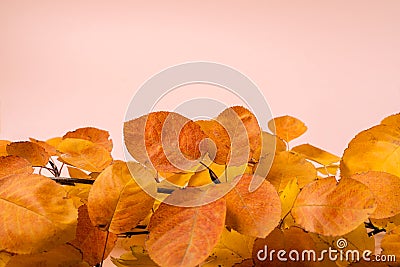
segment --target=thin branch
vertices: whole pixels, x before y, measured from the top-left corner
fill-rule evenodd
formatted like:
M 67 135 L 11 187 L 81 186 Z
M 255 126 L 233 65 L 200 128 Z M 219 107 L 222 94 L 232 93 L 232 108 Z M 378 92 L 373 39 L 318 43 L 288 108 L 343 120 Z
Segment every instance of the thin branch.
M 369 222 L 366 222 L 364 223 L 366 228 L 371 229 L 372 231 L 368 233 L 369 238 L 370 237 L 373 236 L 382 232 L 386 232 L 386 229 L 382 228 L 379 228 L 374 225 L 373 224 L 369 219 Z
M 202 162 L 200 162 L 200 164 L 207 168 L 211 179 L 214 184 L 220 184 L 221 182 L 218 178 L 218 177 L 207 165 Z
M 129 238 L 133 236 L 140 235 L 145 235 L 149 234 L 149 231 L 145 230 L 147 231 L 135 231 L 122 233 L 117 235 L 120 238 Z
M 109 235 L 109 231 L 107 231 L 105 243 L 103 251 L 101 260 L 100 267 L 104 266 L 103 265 L 104 258 L 107 246 L 108 239 Z
M 84 179 L 77 178 L 59 177 L 47 177 L 58 183 L 65 185 L 75 185 L 75 183 L 82 184 L 93 184 L 94 182 L 94 180 Z

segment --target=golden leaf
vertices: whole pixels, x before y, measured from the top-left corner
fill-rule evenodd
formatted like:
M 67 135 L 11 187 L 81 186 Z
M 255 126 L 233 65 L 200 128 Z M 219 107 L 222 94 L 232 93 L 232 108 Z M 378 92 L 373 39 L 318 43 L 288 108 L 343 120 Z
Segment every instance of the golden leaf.
M 74 240 L 70 242 L 71 245 L 80 250 L 83 256 L 83 260 L 93 266 L 101 262 L 103 254 L 104 248 L 106 246 L 105 252 L 104 259 L 107 257 L 114 247 L 117 239 L 116 235 L 112 233 L 108 233 L 100 230 L 96 227 L 92 225 L 88 213 L 86 205 L 82 205 L 79 209 L 78 223 L 77 227 L 76 236 Z
M 57 152 L 56 147 L 53 146 L 49 144 L 44 141 L 41 141 L 33 138 L 29 138 L 29 140 L 33 143 L 37 144 L 45 149 L 46 153 L 51 156 L 53 156 L 57 155 Z
M 71 131 L 65 134 L 62 139 L 73 138 L 78 139 L 82 139 L 90 141 L 103 147 L 108 151 L 111 152 L 113 147 L 113 144 L 109 134 L 107 131 L 98 129 L 93 127 L 86 127 L 84 128 L 80 128 L 74 131 Z
M 162 266 L 195 266 L 206 260 L 219 240 L 224 228 L 226 205 L 224 199 L 219 199 L 203 206 L 191 207 L 178 207 L 162 203 L 152 217 L 149 226 L 150 233 L 146 242 L 146 247 L 150 256 L 154 262 Z M 185 198 L 185 191 L 189 189 L 175 191 L 170 197 L 181 198 Z M 208 197 L 206 191 L 201 197 L 206 199 Z
M 273 119 L 268 122 L 268 126 L 271 131 L 275 133 L 279 137 L 287 142 L 288 142 L 300 136 L 306 132 L 307 128 L 303 122 L 296 118 L 286 115 L 287 116 L 278 117 Z
M 136 183 L 131 174 L 131 171 L 136 170 L 133 175 L 147 176 L 153 175 L 147 172 L 142 166 L 136 163 L 129 169 L 126 163 L 121 161 L 116 161 L 103 171 L 95 181 L 89 194 L 88 205 L 89 215 L 93 224 L 101 229 L 106 230 L 116 234 L 131 231 L 139 222 L 145 218 L 153 206 L 155 200 L 149 195 Z M 153 190 L 156 194 L 156 189 L 154 186 Z
M 61 160 L 69 164 L 79 168 L 85 170 L 92 172 L 100 172 L 112 163 L 112 158 L 109 151 L 108 151 L 102 146 L 86 140 L 80 139 L 71 138 L 67 138 L 60 142 L 57 149 L 61 154 L 60 155 Z
M 300 189 L 317 178 L 317 171 L 313 164 L 309 162 L 302 156 L 298 154 L 288 151 L 283 151 L 276 154 L 269 172 L 266 179 L 280 192 L 285 188 L 289 181 L 295 178 L 297 178 Z
M 124 254 L 119 258 L 117 258 L 111 257 L 111 260 L 116 266 L 121 267 L 134 267 L 138 266 L 145 267 L 157 267 L 158 265 L 153 262 L 146 251 L 145 251 L 143 247 L 139 246 L 132 246 L 131 248 L 131 252 L 126 253 Z
M 12 142 L 5 140 L 0 140 L 0 156 L 7 156 L 8 154 L 6 149 L 7 145 L 8 145 Z
M 383 238 L 382 240 L 381 247 L 383 251 L 383 253 L 381 254 L 390 255 L 395 255 L 398 259 L 400 256 L 400 226 L 397 226 L 386 234 Z
M 62 137 L 53 137 L 55 138 L 51 138 L 45 141 L 47 144 L 55 148 L 57 148 L 60 142 L 63 140 Z
M 92 179 L 92 177 L 83 171 L 77 168 L 71 167 L 72 166 L 67 166 L 69 175 L 72 178 L 88 179 Z
M 339 168 L 339 165 L 328 165 L 330 166 L 325 166 L 316 168 L 318 172 L 324 175 L 334 176 L 336 175 Z
M 300 191 L 299 184 L 298 186 L 297 178 L 294 178 L 287 184 L 285 188 L 280 195 L 281 204 L 282 208 L 282 213 L 281 218 L 283 219 L 289 214 L 298 195 Z
M 124 139 L 126 147 L 131 155 L 139 162 L 160 172 L 185 172 L 197 165 L 201 156 L 200 147 L 200 143 L 206 136 L 199 125 L 179 114 L 171 112 L 154 112 L 133 120 L 128 121 L 124 123 Z
M 292 151 L 294 151 L 298 153 L 303 155 L 306 158 L 313 161 L 325 166 L 327 166 L 340 161 L 340 157 L 337 156 L 321 149 L 316 147 L 309 144 L 303 144 L 292 148 Z
M 187 173 L 163 173 L 159 172 L 158 175 L 164 178 L 171 183 L 177 186 L 182 187 L 186 186 L 193 175 L 194 173 L 191 172 Z
M 212 182 L 212 181 L 209 170 L 204 168 L 202 165 L 199 169 L 205 169 L 201 171 L 197 170 L 191 177 L 189 181 L 188 186 L 194 187 L 197 186 L 201 186 L 209 184 L 213 183 Z M 211 163 L 208 167 L 211 169 L 220 181 L 221 176 L 225 173 L 225 170 L 226 166 L 224 165 L 220 165 L 215 163 Z
M 0 267 L 6 267 L 7 263 L 11 260 L 12 254 L 5 252 L 0 252 Z
M 29 161 L 24 158 L 16 156 L 3 156 L 5 157 L 0 157 L 0 179 L 4 177 L 5 177 L 16 174 L 26 174 L 28 175 L 33 173 L 33 169 L 32 166 Z
M 362 183 L 350 178 L 341 180 L 339 184 L 333 176 L 325 179 L 318 180 L 307 185 L 299 194 L 295 202 L 291 212 L 297 224 L 301 225 L 305 230 L 328 236 L 336 236 L 343 235 L 355 229 L 367 219 L 374 211 L 376 207 L 374 198 L 370 190 Z
M 387 117 L 381 121 L 382 126 L 383 125 L 387 125 L 396 127 L 400 127 L 400 113 L 398 113 Z
M 33 166 L 44 166 L 48 163 L 49 159 L 49 155 L 45 150 L 44 148 L 37 144 L 30 142 L 25 141 L 23 142 L 14 142 L 8 145 L 6 149 L 8 154 L 22 157 L 28 160 L 32 165 Z
M 66 242 L 74 238 L 76 225 L 77 212 L 71 200 L 65 198 L 66 193 L 62 186 L 57 184 L 50 179 L 40 175 L 30 174 L 32 175 L 15 175 L 6 177 L 0 180 L 0 223 L 0 251 L 4 250 L 15 253 L 36 253 L 44 251 Z
M 256 191 L 249 192 L 249 186 L 253 176 L 249 174 L 245 174 L 241 177 L 239 176 L 240 179 L 236 186 L 225 196 L 227 208 L 227 214 L 226 225 L 232 228 L 242 234 L 257 237 L 266 237 L 278 224 L 281 217 L 281 205 L 279 197 L 274 187 L 269 182 L 264 181 Z
M 399 166 L 400 158 L 400 128 L 384 125 L 379 125 L 373 127 L 358 134 L 349 144 L 343 155 L 340 168 L 342 176 L 347 177 L 351 176 L 352 174 L 370 171 L 380 171 L 390 173 L 400 177 L 400 170 Z
M 369 171 L 365 173 L 352 175 L 351 178 L 356 180 L 366 185 L 370 189 L 374 196 L 377 206 L 377 207 L 373 214 L 371 214 L 370 218 L 381 219 L 391 217 L 400 213 L 400 178 L 394 175 L 382 172 Z

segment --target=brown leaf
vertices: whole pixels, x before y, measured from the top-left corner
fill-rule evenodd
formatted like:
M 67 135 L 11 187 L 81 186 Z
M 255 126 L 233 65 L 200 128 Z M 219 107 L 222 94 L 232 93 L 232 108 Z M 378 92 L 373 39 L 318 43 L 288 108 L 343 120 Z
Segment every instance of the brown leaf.
M 61 153 L 60 156 L 61 160 L 69 164 L 79 168 L 85 170 L 92 172 L 100 172 L 112 163 L 112 158 L 109 151 L 108 151 L 102 146 L 86 140 L 80 139 L 70 138 L 65 139 L 58 145 L 57 150 Z
M 12 142 L 5 140 L 0 140 L 0 156 L 7 156 L 8 154 L 6 149 L 7 145 L 8 145 Z
M 288 151 L 284 151 L 276 154 L 273 160 L 271 168 L 266 178 L 279 192 L 283 191 L 289 181 L 293 180 L 296 177 L 300 188 L 302 188 L 307 184 L 311 182 L 317 178 L 317 173 L 316 169 L 313 164 L 309 162 L 302 156 L 298 154 Z
M 86 127 L 84 128 L 80 128 L 74 131 L 71 131 L 67 133 L 63 136 L 63 139 L 71 138 L 82 139 L 90 141 L 103 147 L 108 151 L 111 152 L 113 147 L 112 139 L 108 139 L 110 138 L 109 132 L 92 127 Z
M 206 136 L 198 124 L 176 113 L 170 112 L 154 112 L 133 120 L 128 121 L 124 123 L 124 138 L 125 144 L 130 154 L 139 162 L 160 172 L 185 172 L 196 166 L 201 156 L 200 147 L 200 143 Z
M 381 172 L 370 171 L 365 173 L 352 175 L 351 178 L 356 180 L 366 185 L 370 189 L 374 196 L 376 201 L 377 207 L 373 214 L 371 214 L 370 218 L 381 219 L 391 217 L 400 213 L 400 178 L 396 176 L 387 173 Z
M 32 165 L 33 166 L 44 166 L 48 163 L 49 159 L 49 155 L 45 150 L 44 148 L 37 144 L 31 142 L 25 141 L 23 142 L 14 142 L 8 145 L 6 149 L 8 154 L 22 157 L 28 160 Z
M 242 234 L 257 237 L 266 237 L 278 224 L 281 217 L 281 204 L 280 199 L 274 187 L 269 182 L 264 181 L 258 189 L 250 193 L 249 190 L 249 186 L 253 176 L 249 174 L 244 174 L 240 179 L 236 186 L 225 196 L 227 208 L 227 215 L 226 224 L 230 227 Z
M 150 180 L 152 174 L 147 172 L 145 168 L 136 163 L 129 169 L 126 163 L 121 161 L 116 161 L 115 163 L 104 170 L 95 181 L 89 194 L 88 205 L 89 215 L 93 224 L 98 227 L 104 230 L 108 230 L 113 233 L 117 234 L 131 231 L 139 222 L 145 218 L 153 206 L 155 200 L 136 183 L 131 174 L 143 176 L 148 175 Z M 153 194 L 156 194 L 156 187 L 153 187 Z
M 275 133 L 279 137 L 287 142 L 288 142 L 300 136 L 306 132 L 307 128 L 303 122 L 296 118 L 286 115 L 287 116 L 278 117 L 273 119 L 268 122 L 268 126 L 271 131 Z
M 400 113 L 398 113 L 387 117 L 381 121 L 382 126 L 383 125 L 387 125 L 396 127 L 400 127 Z
M 114 247 L 117 239 L 116 235 L 112 233 L 108 233 L 104 231 L 99 230 L 97 227 L 93 226 L 90 220 L 86 205 L 83 205 L 79 207 L 78 226 L 77 224 L 76 238 L 69 243 L 80 250 L 83 255 L 83 260 L 93 266 L 101 262 L 104 249 L 105 245 L 106 247 L 104 259 L 108 256 Z M 107 245 L 105 244 L 107 239 Z
M 295 202 L 292 210 L 292 214 L 297 224 L 301 225 L 305 230 L 328 236 L 334 236 L 343 235 L 355 229 L 367 219 L 374 211 L 376 207 L 374 198 L 367 186 L 353 179 L 343 179 L 338 184 L 334 177 L 330 177 L 324 179 L 318 180 L 307 185 L 299 194 Z
M 379 125 L 373 127 L 358 134 L 349 144 L 343 155 L 340 168 L 342 176 L 349 177 L 353 174 L 369 171 L 380 171 L 390 173 L 400 177 L 400 170 L 399 166 L 400 158 L 400 128 L 386 125 Z
M 224 228 L 226 207 L 224 199 L 219 199 L 203 206 L 191 207 L 178 207 L 162 203 L 152 217 L 149 226 L 150 233 L 146 242 L 146 247 L 152 260 L 162 266 L 195 266 L 207 259 L 215 245 L 217 244 Z M 173 192 L 172 196 L 176 198 L 181 198 L 180 195 L 185 194 L 186 189 Z M 208 198 L 206 191 L 201 197 Z
M 316 162 L 322 165 L 327 166 L 340 161 L 340 157 L 337 156 L 321 149 L 316 147 L 309 144 L 303 144 L 292 148 L 292 151 L 294 151 L 298 153 L 303 155 L 304 157 L 308 159 Z
M 32 174 L 33 170 L 32 166 L 29 161 L 21 157 L 15 156 L 3 156 L 5 157 L 0 157 L 0 179 L 4 177 L 5 177 L 16 174 Z
M 71 200 L 65 198 L 66 193 L 62 186 L 43 176 L 32 174 L 30 175 L 15 175 L 6 177 L 0 180 L 0 223 L 0 251 L 4 250 L 15 253 L 36 253 L 51 249 L 56 246 L 64 243 L 74 238 L 76 225 L 77 212 Z
M 56 147 L 53 146 L 49 144 L 44 141 L 41 141 L 33 138 L 29 138 L 29 140 L 33 143 L 37 144 L 45 149 L 46 153 L 51 156 L 53 156 L 57 155 L 57 152 Z

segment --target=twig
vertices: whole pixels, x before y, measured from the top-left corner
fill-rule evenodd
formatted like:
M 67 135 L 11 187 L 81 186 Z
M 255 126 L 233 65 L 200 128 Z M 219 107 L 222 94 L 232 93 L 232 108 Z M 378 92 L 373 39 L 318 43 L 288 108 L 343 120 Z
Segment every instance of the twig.
M 201 164 L 208 169 L 209 173 L 211 179 L 214 184 L 220 184 L 221 182 L 218 178 L 218 177 L 207 165 L 202 162 L 199 163 Z

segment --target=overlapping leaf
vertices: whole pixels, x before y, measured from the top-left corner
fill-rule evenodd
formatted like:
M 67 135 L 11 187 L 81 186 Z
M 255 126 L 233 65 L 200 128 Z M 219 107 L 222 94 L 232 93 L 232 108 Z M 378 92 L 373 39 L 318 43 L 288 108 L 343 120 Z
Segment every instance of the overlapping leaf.
M 2 156 L 4 157 L 0 157 L 0 179 L 4 177 L 5 177 L 16 174 L 32 174 L 33 170 L 32 166 L 29 161 L 23 158 L 16 156 Z
M 7 145 L 8 145 L 12 142 L 5 140 L 0 140 L 0 156 L 7 156 L 8 154 L 6 149 Z
M 104 130 L 99 129 L 92 127 L 86 127 L 84 128 L 80 128 L 74 131 L 71 131 L 67 133 L 63 136 L 63 139 L 71 138 L 82 139 L 90 141 L 103 147 L 108 151 L 111 152 L 113 145 L 112 141 L 108 132 Z
M 39 145 L 35 143 L 25 141 L 23 142 L 14 142 L 8 145 L 7 146 L 7 152 L 9 155 L 13 155 L 22 157 L 26 159 L 34 166 L 44 166 L 48 163 L 50 155 L 46 152 L 44 148 Z
M 37 144 L 45 149 L 46 153 L 51 156 L 53 156 L 57 155 L 57 152 L 56 147 L 49 144 L 44 141 L 41 141 L 33 138 L 29 138 L 31 142 Z
M 4 250 L 15 253 L 37 253 L 50 249 L 73 239 L 75 234 L 77 212 L 71 200 L 65 198 L 66 193 L 62 187 L 49 179 L 39 175 L 28 175 L 21 174 L 6 177 L 0 180 L 0 223 L 0 251 Z
M 387 125 L 396 127 L 400 127 L 400 113 L 398 113 L 389 116 L 382 120 L 381 123 L 383 125 Z
M 395 255 L 398 259 L 400 256 L 400 226 L 397 226 L 397 227 L 393 229 L 384 236 L 382 240 L 381 246 L 383 250 L 383 254 L 388 255 Z
M 333 176 L 325 179 L 318 180 L 304 187 L 298 196 L 295 202 L 292 210 L 292 214 L 296 222 L 307 231 L 329 236 L 334 236 L 343 235 L 355 229 L 361 224 L 374 212 L 376 207 L 375 200 L 371 192 L 366 185 L 353 179 L 343 179 L 338 183 Z
M 94 225 L 117 234 L 130 231 L 142 220 L 145 218 L 153 206 L 155 200 L 149 195 L 136 183 L 131 174 L 132 170 L 133 175 L 148 176 L 151 180 L 152 174 L 147 172 L 142 166 L 136 163 L 129 169 L 126 163 L 121 161 L 117 161 L 103 171 L 95 181 L 89 194 L 88 205 L 88 209 L 91 220 Z M 152 187 L 153 193 L 155 195 L 156 188 Z
M 275 133 L 278 137 L 288 142 L 300 136 L 306 132 L 307 128 L 303 122 L 298 119 L 291 116 L 285 115 L 287 116 L 278 117 L 273 119 L 268 122 L 268 126 L 271 131 Z
M 322 165 L 327 166 L 340 161 L 340 157 L 316 147 L 309 144 L 303 144 L 292 148 L 292 151 L 294 151 L 298 153 L 303 155 L 306 158 L 321 164 Z

